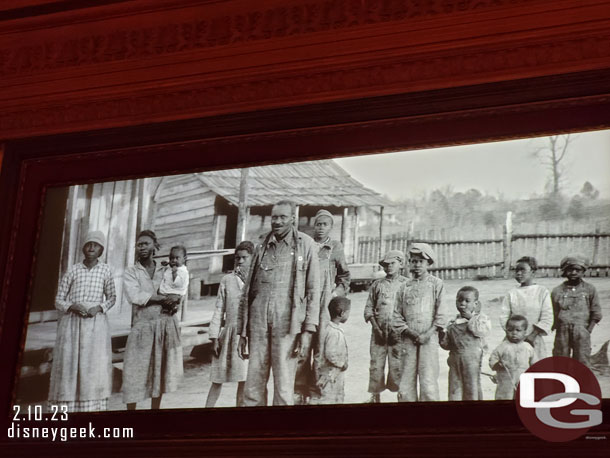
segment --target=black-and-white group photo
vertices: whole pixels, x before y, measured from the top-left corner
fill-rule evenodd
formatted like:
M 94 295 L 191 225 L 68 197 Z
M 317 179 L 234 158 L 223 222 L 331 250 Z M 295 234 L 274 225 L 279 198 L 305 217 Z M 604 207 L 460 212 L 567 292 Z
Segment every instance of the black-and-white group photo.
M 598 378 L 604 398 L 610 397 L 610 153 L 610 130 L 498 142 L 191 173 L 74 185 L 47 189 L 17 391 L 17 405 L 63 405 L 71 412 L 266 406 L 514 399 L 520 375 L 534 363 L 549 356 L 571 357 L 588 366 Z

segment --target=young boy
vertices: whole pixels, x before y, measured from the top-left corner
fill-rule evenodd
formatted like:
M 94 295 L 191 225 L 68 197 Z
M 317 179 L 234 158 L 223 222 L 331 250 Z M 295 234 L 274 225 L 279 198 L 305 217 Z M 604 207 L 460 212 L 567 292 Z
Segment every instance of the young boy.
M 399 401 L 407 402 L 422 401 L 439 401 L 438 377 L 439 373 L 438 337 L 437 332 L 443 329 L 446 323 L 446 315 L 441 303 L 443 288 L 443 281 L 428 273 L 428 267 L 435 262 L 435 253 L 427 243 L 413 243 L 409 251 L 411 278 L 404 283 L 397 295 L 397 302 L 393 317 L 392 326 L 396 335 L 402 338 L 403 356 L 399 389 Z M 419 397 L 417 387 L 419 381 Z
M 590 367 L 590 361 L 591 343 L 590 336 L 594 327 L 602 318 L 601 309 L 598 295 L 594 286 L 582 280 L 588 264 L 582 256 L 568 256 L 562 260 L 560 266 L 563 276 L 568 279 L 552 290 L 551 297 L 553 306 L 554 318 L 553 329 L 556 329 L 556 333 L 553 351 L 553 356 L 560 356 L 571 357 Z
M 316 388 L 312 393 L 309 404 L 340 404 L 344 402 L 344 373 L 348 367 L 348 349 L 346 340 L 340 324 L 346 322 L 350 314 L 351 302 L 346 297 L 339 296 L 332 298 L 329 304 L 330 321 L 326 326 L 324 339 L 321 344 L 320 353 L 324 357 L 315 360 Z
M 369 402 L 380 403 L 380 393 L 387 388 L 393 392 L 398 391 L 398 385 L 400 378 L 401 356 L 400 347 L 391 327 L 391 322 L 396 302 L 396 295 L 400 288 L 406 283 L 407 279 L 400 274 L 403 266 L 405 257 L 402 251 L 391 250 L 378 263 L 383 267 L 386 274 L 385 278 L 377 280 L 372 284 L 364 311 L 365 322 L 370 322 L 372 329 L 370 345 L 370 368 L 368 392 L 372 394 Z M 387 358 L 388 364 L 388 374 L 386 383 L 385 368 Z
M 471 400 L 482 400 L 482 393 L 480 375 L 483 353 L 486 347 L 484 339 L 489 333 L 492 328 L 488 317 L 480 312 L 481 307 L 478 290 L 471 286 L 464 286 L 457 292 L 456 304 L 459 314 L 456 319 L 450 322 L 446 331 L 442 333 L 440 344 L 443 349 L 450 351 L 448 360 L 449 370 L 449 392 L 448 397 L 450 401 Z
M 536 361 L 534 347 L 525 341 L 527 335 L 528 323 L 527 318 L 521 315 L 512 315 L 508 320 L 505 327 L 506 337 L 500 345 L 490 354 L 489 364 L 492 370 L 496 371 L 496 378 L 497 386 L 495 396 L 495 400 L 503 400 L 514 399 L 515 390 L 518 384 L 520 375 L 532 365 Z
M 319 350 L 325 337 L 324 333 L 327 325 L 330 320 L 328 304 L 333 296 L 346 296 L 349 291 L 350 281 L 350 275 L 345 258 L 343 246 L 340 242 L 330 238 L 330 234 L 334 224 L 333 216 L 329 211 L 322 209 L 316 213 L 314 221 L 314 232 L 313 237 L 318 249 L 318 253 L 320 280 L 320 317 L 317 331 L 313 336 L 311 348 L 304 352 L 304 357 L 298 359 L 295 381 L 295 405 L 303 405 L 307 403 L 307 399 L 316 388 L 315 384 L 316 376 L 313 371 L 314 364 L 312 360 L 320 359 L 319 363 L 324 362 Z

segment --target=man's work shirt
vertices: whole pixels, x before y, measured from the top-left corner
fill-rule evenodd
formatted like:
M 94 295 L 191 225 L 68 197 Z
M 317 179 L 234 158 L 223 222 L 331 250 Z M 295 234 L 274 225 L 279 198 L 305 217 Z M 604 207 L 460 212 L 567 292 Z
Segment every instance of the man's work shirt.
M 272 236 L 263 252 L 257 277 L 255 300 L 264 312 L 258 316 L 262 322 L 258 324 L 274 327 L 286 328 L 290 320 L 291 293 L 294 281 L 292 273 L 295 253 L 292 232 L 290 232 L 281 240 L 277 240 L 275 236 Z M 266 324 L 264 322 L 266 315 Z
M 321 262 L 327 258 L 329 262 L 328 266 L 329 270 L 328 275 L 330 276 L 331 284 L 331 288 L 337 295 L 344 296 L 349 292 L 350 286 L 350 272 L 345 257 L 343 245 L 340 241 L 333 240 L 328 237 L 325 241 L 320 243 L 316 242 L 319 249 L 318 254 Z

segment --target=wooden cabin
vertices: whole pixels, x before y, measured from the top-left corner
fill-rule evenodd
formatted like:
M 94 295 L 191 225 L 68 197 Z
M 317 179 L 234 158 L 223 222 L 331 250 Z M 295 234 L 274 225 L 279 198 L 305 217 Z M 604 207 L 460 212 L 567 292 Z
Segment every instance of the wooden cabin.
M 232 269 L 232 255 L 213 255 L 212 251 L 231 249 L 236 247 L 241 173 L 240 168 L 163 177 L 154 194 L 150 219 L 151 227 L 156 233 L 162 246 L 161 253 L 167 254 L 172 245 L 184 244 L 188 251 L 200 254 L 191 257 L 187 264 L 191 275 L 191 298 L 211 292 L 209 286 L 218 284 L 223 273 Z M 333 160 L 320 160 L 301 163 L 271 165 L 249 168 L 247 184 L 248 191 L 247 202 L 248 215 L 244 238 L 256 243 L 270 231 L 270 218 L 272 206 L 281 199 L 289 199 L 297 203 L 298 229 L 312 236 L 315 213 L 322 208 L 329 210 L 334 216 L 334 226 L 330 237 L 343 241 L 348 262 L 355 262 L 357 257 L 359 210 L 365 207 L 381 207 L 389 204 L 381 195 L 365 187 L 352 177 Z

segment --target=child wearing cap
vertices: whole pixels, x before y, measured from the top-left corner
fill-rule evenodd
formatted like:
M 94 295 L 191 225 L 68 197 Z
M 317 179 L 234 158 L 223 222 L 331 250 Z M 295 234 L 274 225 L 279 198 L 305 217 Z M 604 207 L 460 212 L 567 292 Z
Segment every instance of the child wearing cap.
M 392 325 L 396 335 L 402 338 L 403 356 L 399 389 L 399 400 L 404 402 L 423 401 L 439 401 L 438 377 L 439 373 L 438 332 L 443 329 L 446 323 L 446 316 L 441 300 L 443 289 L 442 280 L 428 273 L 428 267 L 435 262 L 435 253 L 427 243 L 413 243 L 409 251 L 409 262 L 412 275 L 403 285 L 397 295 L 397 303 L 394 311 Z M 417 389 L 419 381 L 419 396 Z
M 551 332 L 552 320 L 552 309 L 550 293 L 547 288 L 534 282 L 534 278 L 538 265 L 536 259 L 530 256 L 523 256 L 517 261 L 515 269 L 515 279 L 520 285 L 509 291 L 504 298 L 500 314 L 500 324 L 504 330 L 508 319 L 514 315 L 521 315 L 527 317 L 528 325 L 525 341 L 533 347 L 537 360 L 545 358 L 547 353 L 543 337 Z
M 401 361 L 402 357 L 399 342 L 392 330 L 392 318 L 396 302 L 397 293 L 407 280 L 401 273 L 405 256 L 401 251 L 391 250 L 378 263 L 383 267 L 386 274 L 385 278 L 377 280 L 372 284 L 364 311 L 364 319 L 371 324 L 372 330 L 370 344 L 370 368 L 368 392 L 372 394 L 369 402 L 380 403 L 380 393 L 387 388 L 393 392 L 398 391 L 398 385 L 400 378 Z M 386 359 L 388 367 L 387 383 L 385 373 Z
M 320 278 L 320 310 L 318 330 L 313 337 L 311 347 L 297 362 L 297 370 L 295 378 L 295 392 L 294 401 L 296 405 L 302 405 L 307 403 L 307 399 L 316 389 L 316 381 L 319 377 L 315 374 L 316 368 L 324 363 L 324 358 L 320 350 L 325 337 L 325 331 L 330 320 L 328 305 L 333 296 L 344 296 L 349 292 L 350 274 L 345 257 L 342 242 L 331 239 L 330 234 L 334 224 L 333 216 L 328 210 L 322 209 L 315 214 L 313 239 L 317 247 Z
M 594 327 L 602 318 L 600 302 L 596 289 L 593 285 L 583 280 L 588 263 L 584 257 L 578 255 L 565 257 L 561 262 L 560 267 L 562 271 L 562 276 L 566 277 L 566 281 L 554 288 L 551 294 L 554 316 L 553 328 L 556 332 L 553 352 L 553 356 L 560 356 L 571 357 L 590 367 L 591 339 L 591 334 Z
M 441 333 L 440 346 L 450 352 L 448 360 L 449 370 L 449 388 L 448 397 L 449 401 L 474 400 L 482 400 L 482 393 L 480 376 L 483 354 L 486 348 L 485 339 L 491 329 L 491 325 L 487 316 L 481 312 L 481 305 L 479 301 L 479 291 L 471 286 L 464 286 L 456 294 L 456 307 L 460 313 L 447 327 L 446 332 Z
M 321 358 L 316 360 L 316 389 L 311 392 L 310 404 L 340 404 L 344 402 L 344 373 L 348 367 L 348 347 L 344 332 L 339 325 L 346 322 L 350 314 L 351 302 L 345 297 L 337 296 L 330 300 L 328 307 L 330 320 L 325 327 L 324 338 L 319 349 Z
M 98 261 L 104 250 L 105 240 L 104 235 L 99 231 L 88 233 L 82 250 L 85 260 L 72 266 L 63 277 L 60 283 L 55 302 L 59 317 L 50 381 L 49 398 L 49 405 L 66 405 L 69 412 L 107 410 L 107 400 L 111 393 L 112 375 L 111 341 L 106 313 L 115 304 L 116 296 L 113 275 L 108 265 Z

